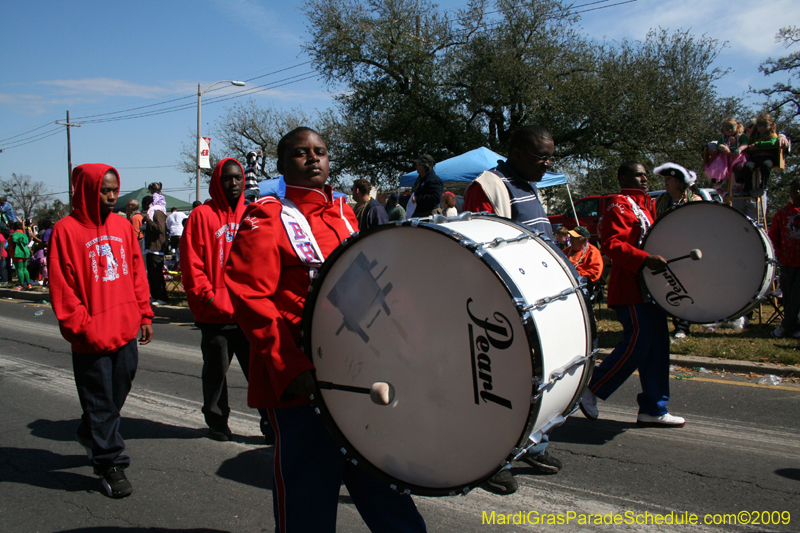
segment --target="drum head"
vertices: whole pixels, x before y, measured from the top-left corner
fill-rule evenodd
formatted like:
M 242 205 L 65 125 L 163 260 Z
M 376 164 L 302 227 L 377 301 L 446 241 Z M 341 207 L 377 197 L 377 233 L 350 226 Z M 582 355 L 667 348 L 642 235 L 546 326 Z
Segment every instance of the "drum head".
M 726 320 L 740 316 L 750 309 L 763 291 L 764 284 L 772 281 L 768 261 L 773 251 L 762 231 L 737 210 L 726 205 L 708 202 L 692 202 L 679 207 L 665 214 L 654 223 L 644 240 L 642 248 L 649 253 L 660 255 L 669 260 L 688 255 L 694 250 L 700 250 L 702 257 L 698 260 L 687 258 L 670 263 L 667 271 L 658 273 L 645 269 L 641 275 L 644 286 L 655 302 L 670 315 L 694 323 L 708 323 Z
M 343 446 L 343 452 L 397 489 L 425 495 L 446 495 L 472 489 L 497 471 L 515 447 L 528 438 L 525 431 L 532 412 L 533 351 L 538 353 L 532 326 L 525 326 L 505 284 L 495 271 L 452 236 L 432 225 L 384 226 L 349 240 L 329 257 L 311 288 L 304 318 L 304 348 L 315 364 L 317 380 L 368 389 L 376 382 L 391 383 L 395 393 L 390 405 L 376 405 L 367 394 L 337 390 L 321 390 L 313 400 L 329 429 Z

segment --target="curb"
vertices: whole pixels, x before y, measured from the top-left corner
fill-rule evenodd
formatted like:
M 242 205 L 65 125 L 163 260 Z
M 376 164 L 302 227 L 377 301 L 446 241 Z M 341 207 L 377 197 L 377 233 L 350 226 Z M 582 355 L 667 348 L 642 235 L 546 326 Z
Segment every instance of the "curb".
M 179 321 L 186 322 L 194 322 L 194 315 L 188 307 L 151 305 L 156 317 L 168 318 Z M 29 291 L 24 290 L 16 291 L 12 289 L 0 289 L 0 299 L 7 299 L 24 300 L 38 303 L 44 301 L 50 302 L 50 296 L 49 292 Z
M 670 354 L 670 364 L 685 367 L 692 369 L 700 367 L 710 370 L 733 373 L 745 373 L 772 374 L 784 377 L 800 377 L 800 366 L 784 365 L 737 360 L 696 356 Z M 608 348 L 598 350 L 598 355 L 607 355 L 611 353 L 612 349 Z

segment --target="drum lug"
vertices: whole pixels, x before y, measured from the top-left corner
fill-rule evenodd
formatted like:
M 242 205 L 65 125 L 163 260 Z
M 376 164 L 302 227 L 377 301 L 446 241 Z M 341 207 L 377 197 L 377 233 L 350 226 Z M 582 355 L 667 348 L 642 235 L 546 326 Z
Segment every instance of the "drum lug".
M 536 394 L 531 399 L 532 403 L 539 400 L 545 390 L 551 387 L 557 382 L 565 377 L 574 369 L 579 366 L 585 365 L 587 361 L 593 359 L 599 351 L 595 349 L 590 354 L 583 356 L 578 356 L 564 366 L 550 372 L 549 380 L 546 382 L 542 382 L 538 378 L 534 378 L 533 382 L 537 390 Z
M 555 301 L 564 299 L 580 290 L 580 286 L 567 289 L 555 295 L 542 298 L 533 303 L 526 306 L 522 308 L 523 311 L 538 309 L 546 306 L 552 302 Z

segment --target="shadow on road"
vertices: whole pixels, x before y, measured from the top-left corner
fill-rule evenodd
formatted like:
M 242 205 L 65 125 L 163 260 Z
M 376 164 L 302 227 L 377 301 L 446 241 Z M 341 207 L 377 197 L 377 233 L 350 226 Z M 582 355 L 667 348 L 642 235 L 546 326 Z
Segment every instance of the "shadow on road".
M 796 481 L 800 481 L 800 469 L 796 468 L 783 468 L 775 471 L 776 474 L 782 477 Z
M 223 462 L 215 474 L 225 479 L 263 489 L 271 490 L 273 485 L 274 447 L 264 447 L 258 449 L 247 451 Z
M 0 447 L 0 457 L 4 457 L 4 463 L 0 468 L 0 483 L 19 483 L 54 490 L 71 492 L 97 490 L 98 485 L 97 478 L 71 472 L 63 472 L 65 470 L 87 466 L 88 461 L 85 455 L 61 455 L 48 450 L 5 447 Z
M 125 440 L 142 439 L 197 439 L 206 437 L 204 429 L 169 425 L 144 419 L 122 417 L 120 425 L 120 433 Z M 43 419 L 39 419 L 27 424 L 33 436 L 49 440 L 62 441 L 75 441 L 76 433 L 80 419 L 54 421 Z
M 158 527 L 117 527 L 99 526 L 97 527 L 80 527 L 77 529 L 63 529 L 57 533 L 113 533 L 117 532 L 124 533 L 231 533 L 225 529 L 177 529 Z
M 551 437 L 551 442 L 596 445 L 603 445 L 613 440 L 614 438 L 630 429 L 637 427 L 635 422 L 626 422 L 600 419 L 596 420 L 589 420 L 585 418 L 575 417 L 569 417 L 565 424 L 552 432 Z

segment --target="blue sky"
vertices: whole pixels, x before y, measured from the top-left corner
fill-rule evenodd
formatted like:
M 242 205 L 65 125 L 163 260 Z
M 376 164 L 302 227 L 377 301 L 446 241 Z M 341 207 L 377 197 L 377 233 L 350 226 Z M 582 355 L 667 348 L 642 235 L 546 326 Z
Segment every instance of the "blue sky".
M 72 121 L 84 124 L 72 130 L 72 163 L 107 162 L 120 170 L 123 191 L 130 191 L 152 181 L 163 181 L 166 194 L 194 201 L 194 186 L 175 166 L 182 146 L 196 130 L 196 87 L 225 79 L 251 80 L 245 90 L 266 84 L 270 88 L 251 95 L 259 104 L 311 112 L 332 106 L 331 92 L 315 77 L 301 46 L 308 36 L 300 0 L 137 0 L 126 2 L 85 0 L 65 1 L 26 0 L 2 2 L 0 11 L 0 129 L 0 177 L 8 179 L 12 173 L 25 174 L 45 183 L 58 198 L 67 199 L 67 152 L 65 127 L 54 125 L 69 109 Z M 795 0 L 772 0 L 743 7 L 723 0 L 638 0 L 614 6 L 625 0 L 609 0 L 579 9 L 604 8 L 583 13 L 580 26 L 591 38 L 612 40 L 644 38 L 650 28 L 684 29 L 729 43 L 715 65 L 733 71 L 717 85 L 721 94 L 742 96 L 750 86 L 765 87 L 773 83 L 758 72 L 758 65 L 769 57 L 789 53 L 773 40 L 779 27 L 800 24 L 800 13 Z M 213 103 L 211 97 L 230 95 L 242 88 L 215 88 L 203 96 L 202 121 L 205 134 L 226 108 L 242 98 Z M 92 122 L 120 117 L 111 113 L 152 105 L 123 115 L 143 113 L 174 106 L 186 106 L 174 112 L 132 119 Z M 465 2 L 449 0 L 439 3 L 446 9 L 456 9 Z M 576 7 L 594 0 L 575 0 Z M 208 197 L 205 185 L 201 199 Z

